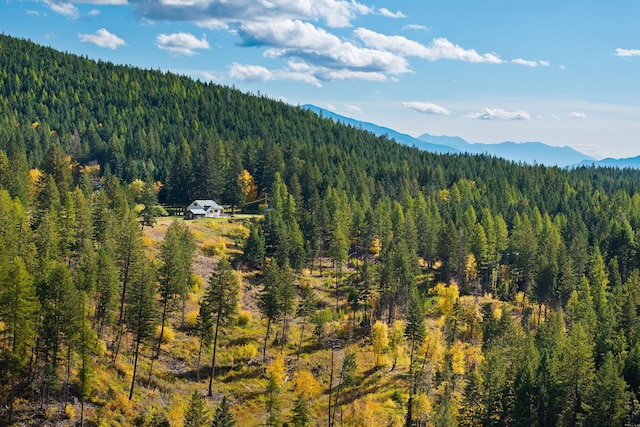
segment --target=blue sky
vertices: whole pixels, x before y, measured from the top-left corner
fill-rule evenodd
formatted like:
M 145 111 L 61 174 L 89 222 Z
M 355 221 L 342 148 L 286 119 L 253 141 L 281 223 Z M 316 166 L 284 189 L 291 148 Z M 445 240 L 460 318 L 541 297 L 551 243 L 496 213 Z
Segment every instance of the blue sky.
M 0 31 L 65 51 L 121 64 L 167 70 L 261 94 L 296 105 L 313 104 L 356 119 L 373 122 L 415 136 L 422 134 L 461 136 L 471 142 L 538 141 L 557 146 L 568 145 L 596 158 L 640 156 L 640 0 L 587 1 L 439 0 L 388 1 L 356 0 L 0 0 Z

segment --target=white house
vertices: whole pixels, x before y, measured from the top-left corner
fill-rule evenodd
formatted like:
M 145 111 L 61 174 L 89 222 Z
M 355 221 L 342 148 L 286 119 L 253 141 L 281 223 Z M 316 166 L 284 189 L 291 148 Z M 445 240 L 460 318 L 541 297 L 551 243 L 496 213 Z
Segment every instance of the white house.
M 220 217 L 223 215 L 223 208 L 213 200 L 195 200 L 186 208 L 185 213 L 185 219 L 209 218 Z

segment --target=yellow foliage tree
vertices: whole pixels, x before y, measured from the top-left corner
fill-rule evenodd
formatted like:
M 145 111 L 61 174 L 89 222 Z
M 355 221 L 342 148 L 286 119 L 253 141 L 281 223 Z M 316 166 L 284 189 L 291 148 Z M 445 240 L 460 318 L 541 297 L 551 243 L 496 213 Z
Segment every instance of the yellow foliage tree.
M 405 322 L 401 320 L 398 320 L 394 322 L 389 333 L 389 342 L 388 346 L 393 361 L 391 370 L 394 370 L 398 358 L 402 357 L 404 350 L 405 337 L 404 334 L 405 326 Z
M 380 367 L 380 366 L 385 364 L 386 360 L 385 359 L 384 354 L 387 350 L 389 342 L 388 335 L 388 328 L 387 324 L 382 322 L 378 320 L 373 326 L 373 350 L 376 357 L 376 368 Z
M 28 189 L 29 195 L 32 199 L 36 197 L 41 192 L 44 187 L 44 181 L 42 178 L 45 174 L 39 169 L 30 169 L 29 174 Z
M 463 375 L 465 371 L 465 355 L 464 346 L 461 341 L 456 341 L 450 348 L 449 352 L 451 359 L 451 365 L 453 373 L 459 375 Z
M 311 372 L 307 370 L 302 370 L 295 373 L 293 380 L 294 386 L 294 391 L 297 396 L 304 399 L 310 399 L 315 398 L 319 396 L 321 390 L 320 385 Z
M 136 201 L 139 201 L 142 195 L 142 194 L 145 184 L 141 179 L 135 179 L 129 184 L 129 188 Z
M 459 289 L 456 283 L 452 283 L 448 286 L 443 283 L 438 283 L 432 291 L 434 293 L 439 297 L 438 302 L 438 307 L 440 311 L 443 316 L 448 316 L 452 314 L 454 306 L 459 297 Z
M 245 203 L 248 203 L 257 200 L 257 186 L 255 185 L 253 176 L 245 169 L 239 173 L 238 178 L 238 186 L 245 195 Z
M 433 404 L 429 396 L 425 393 L 420 393 L 415 396 L 413 400 L 413 408 L 412 413 L 415 419 L 426 424 L 426 423 L 430 416 L 433 409 Z
M 286 375 L 285 363 L 282 354 L 279 354 L 272 362 L 267 369 L 267 377 L 272 378 L 275 383 L 279 386 L 284 382 Z

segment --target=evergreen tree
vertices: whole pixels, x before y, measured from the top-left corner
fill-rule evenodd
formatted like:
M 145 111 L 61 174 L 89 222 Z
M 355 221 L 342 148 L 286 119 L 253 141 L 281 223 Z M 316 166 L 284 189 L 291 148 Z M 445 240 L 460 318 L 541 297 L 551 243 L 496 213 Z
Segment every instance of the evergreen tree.
M 156 319 L 156 314 L 154 284 L 155 271 L 153 271 L 150 260 L 143 257 L 138 262 L 142 265 L 136 266 L 131 270 L 135 272 L 131 277 L 131 288 L 127 296 L 124 316 L 128 328 L 133 334 L 135 342 L 133 371 L 129 395 L 129 400 L 132 400 L 137 374 L 138 363 L 141 352 L 141 345 L 151 339 L 153 332 Z
M 208 396 L 212 396 L 212 389 L 213 379 L 215 375 L 215 369 L 217 345 L 218 335 L 220 327 L 228 324 L 234 314 L 236 314 L 238 307 L 240 286 L 229 262 L 226 258 L 222 258 L 209 278 L 209 288 L 205 296 L 206 306 L 210 311 L 207 315 L 212 316 L 214 320 L 212 323 L 214 329 L 213 336 L 213 350 L 211 372 L 208 391 Z
M 203 427 L 209 423 L 209 417 L 206 410 L 204 397 L 196 390 L 194 390 L 191 396 L 191 398 L 185 414 L 184 427 Z
M 125 311 L 125 305 L 128 293 L 128 288 L 132 277 L 139 272 L 135 270 L 143 265 L 140 262 L 143 256 L 142 234 L 136 220 L 132 214 L 126 211 L 116 230 L 115 252 L 115 256 L 120 278 L 120 296 L 118 318 L 116 326 L 117 327 L 113 345 L 113 359 L 116 360 L 118 356 L 123 331 Z M 104 283 L 107 289 L 110 284 L 106 275 Z M 105 255 L 105 262 L 108 263 L 107 255 L 108 251 Z M 107 303 L 104 307 L 108 307 Z
M 192 272 L 195 247 L 192 234 L 184 223 L 174 220 L 167 229 L 164 240 L 161 245 L 159 255 L 160 263 L 159 272 L 159 287 L 161 310 L 161 326 L 156 349 L 153 359 L 157 359 L 160 354 L 161 347 L 164 337 L 164 331 L 168 317 L 172 309 L 172 302 L 178 297 L 187 295 L 192 279 Z M 153 363 L 149 370 L 149 377 L 152 375 Z M 187 297 L 183 297 L 183 303 Z
M 617 427 L 625 425 L 627 418 L 627 405 L 629 398 L 627 390 L 628 386 L 624 379 L 621 376 L 615 360 L 611 353 L 607 353 L 602 364 L 596 373 L 590 393 L 591 408 L 586 419 L 586 425 L 591 426 L 596 426 Z
M 274 260 L 270 260 L 266 268 L 263 283 L 263 288 L 259 296 L 257 303 L 262 315 L 267 318 L 267 325 L 263 347 L 263 365 L 265 361 L 267 345 L 270 333 L 271 324 L 282 316 L 282 306 L 279 292 L 282 279 L 282 274 L 280 269 Z
M 29 351 L 33 348 L 37 322 L 37 317 L 39 306 L 32 280 L 21 257 L 16 257 L 9 263 L 0 250 L 0 265 L 8 265 L 7 269 L 0 269 L 0 321 L 3 325 L 3 329 L 0 335 L 0 341 L 2 345 L 0 356 L 6 372 L 4 375 L 8 389 L 9 422 L 11 422 L 16 388 L 21 379 L 28 361 Z
M 254 225 L 250 228 L 250 232 L 245 244 L 243 252 L 243 259 L 251 269 L 257 269 L 261 267 L 264 262 L 265 256 L 265 244 L 264 235 L 260 227 Z
M 297 308 L 296 316 L 302 318 L 302 322 L 300 336 L 300 342 L 298 348 L 298 353 L 297 357 L 299 360 L 303 342 L 305 326 L 309 317 L 315 312 L 317 304 L 317 299 L 315 291 L 313 287 L 310 283 L 302 283 L 300 287 L 300 301 Z
M 214 417 L 213 418 L 212 427 L 234 427 L 236 424 L 233 416 L 230 410 L 227 398 L 223 396 L 223 398 L 218 406 L 215 411 Z
M 579 322 L 574 324 L 563 346 L 560 354 L 559 379 L 564 389 L 565 401 L 565 407 L 562 418 L 571 425 L 575 425 L 584 418 L 586 404 L 588 400 L 588 392 L 592 386 L 595 370 L 593 355 L 593 341 L 583 323 Z

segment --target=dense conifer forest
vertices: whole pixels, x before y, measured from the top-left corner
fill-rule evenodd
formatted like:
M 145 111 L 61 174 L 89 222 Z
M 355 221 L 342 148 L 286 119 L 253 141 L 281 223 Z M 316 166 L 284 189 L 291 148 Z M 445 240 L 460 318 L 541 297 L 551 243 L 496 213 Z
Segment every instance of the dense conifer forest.
M 89 60 L 0 34 L 0 424 L 32 425 L 327 426 L 617 426 L 640 425 L 640 171 L 603 168 L 564 169 L 512 163 L 485 155 L 432 155 L 265 97 L 168 73 Z M 213 199 L 228 207 L 227 213 L 251 212 L 222 219 L 185 220 L 165 216 L 195 199 Z

